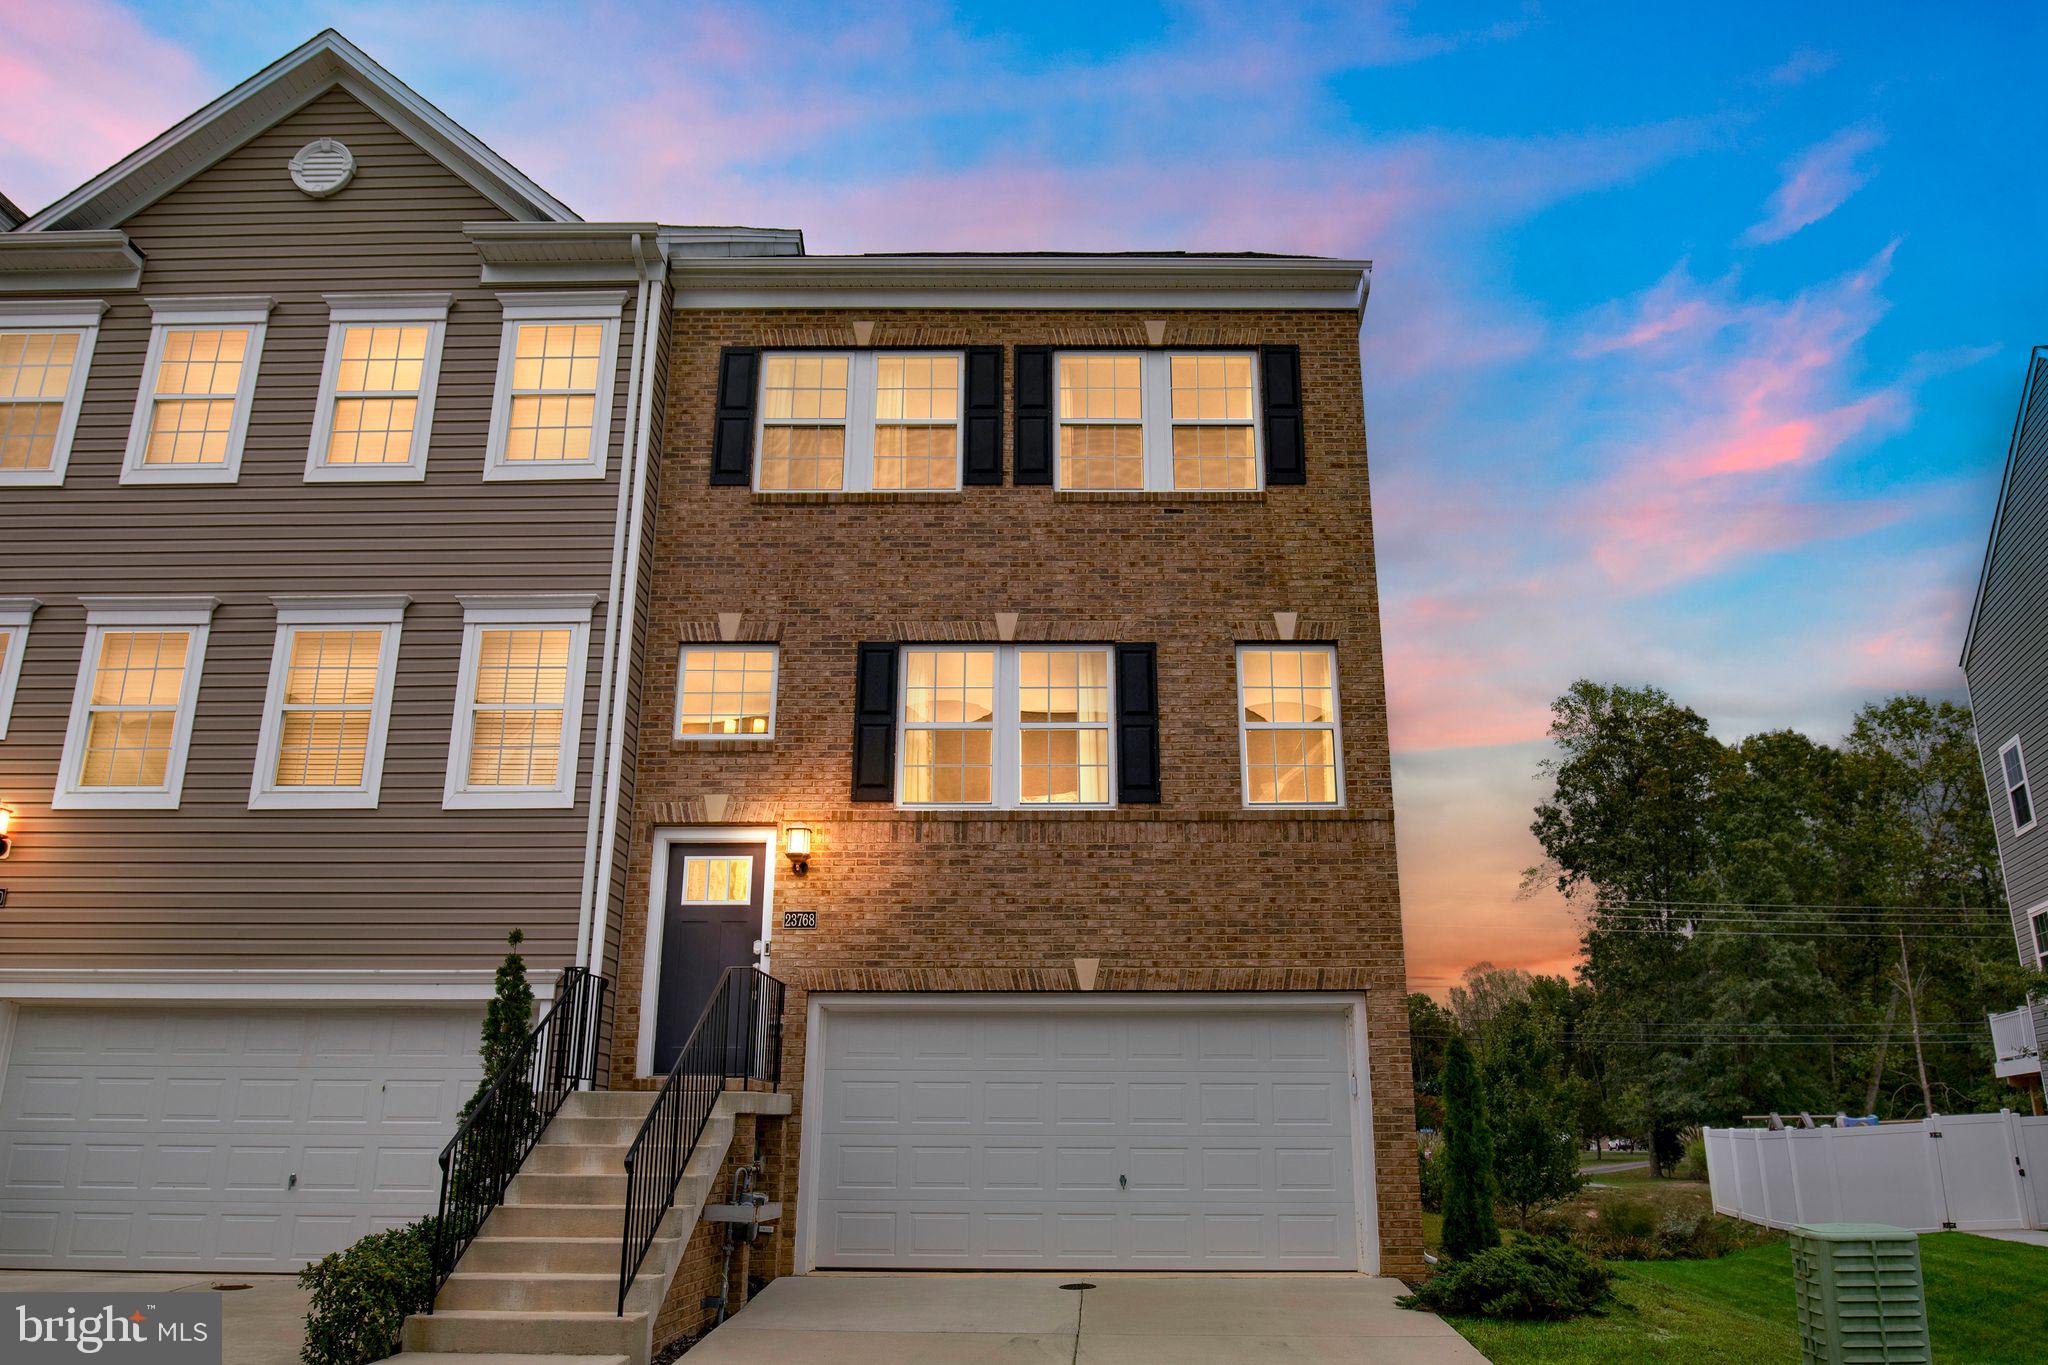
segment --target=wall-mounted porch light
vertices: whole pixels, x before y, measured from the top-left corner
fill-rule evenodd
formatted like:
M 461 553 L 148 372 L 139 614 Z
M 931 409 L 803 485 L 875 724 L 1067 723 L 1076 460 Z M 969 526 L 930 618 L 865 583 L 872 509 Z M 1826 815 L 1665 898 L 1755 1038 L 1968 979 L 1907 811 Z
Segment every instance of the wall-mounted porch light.
M 812 831 L 808 826 L 799 823 L 789 825 L 785 832 L 785 849 L 794 874 L 801 877 L 807 872 L 812 846 Z
M 11 824 L 14 813 L 10 807 L 0 805 L 0 859 L 6 859 L 11 852 L 12 843 Z

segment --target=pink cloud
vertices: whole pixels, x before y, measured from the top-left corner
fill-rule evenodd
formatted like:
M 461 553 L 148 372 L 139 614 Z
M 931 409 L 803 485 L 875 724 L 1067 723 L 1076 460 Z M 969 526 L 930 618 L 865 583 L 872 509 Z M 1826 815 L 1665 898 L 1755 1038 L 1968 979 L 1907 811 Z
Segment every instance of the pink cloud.
M 9 180 L 0 189 L 31 213 L 137 148 L 220 92 L 192 53 L 149 32 L 129 10 L 103 0 L 75 0 L 59 5 L 40 0 L 0 0 L 0 158 Z
M 1784 177 L 1766 205 L 1766 216 L 1744 234 L 1743 242 L 1753 245 L 1778 242 L 1828 216 L 1869 180 L 1875 172 L 1858 163 L 1883 141 L 1879 134 L 1869 127 L 1852 127 L 1839 133 L 1781 167 Z

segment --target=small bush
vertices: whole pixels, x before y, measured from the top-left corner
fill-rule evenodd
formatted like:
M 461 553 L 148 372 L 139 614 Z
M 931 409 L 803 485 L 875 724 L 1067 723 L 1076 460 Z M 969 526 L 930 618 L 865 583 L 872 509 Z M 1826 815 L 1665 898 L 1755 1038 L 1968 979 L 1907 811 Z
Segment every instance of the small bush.
M 400 1348 L 400 1330 L 405 1317 L 425 1306 L 431 1291 L 433 1218 L 427 1218 L 403 1227 L 373 1234 L 300 1270 L 298 1285 L 311 1292 L 301 1357 L 306 1365 L 364 1365 L 396 1354 Z
M 1441 1153 L 1433 1155 L 1425 1149 L 1419 1149 L 1421 1206 L 1426 1212 L 1441 1213 L 1443 1205 L 1444 1181 L 1443 1159 Z
M 1663 1207 L 1646 1199 L 1604 1198 L 1589 1208 L 1567 1210 L 1531 1218 L 1531 1232 L 1566 1240 L 1589 1255 L 1605 1260 L 1649 1261 L 1711 1259 L 1776 1239 L 1770 1230 L 1713 1214 L 1711 1210 Z
M 1709 1180 L 1705 1139 L 1698 1129 L 1691 1129 L 1685 1139 L 1683 1153 L 1677 1168 L 1677 1174 L 1681 1179 L 1704 1182 Z
M 1485 1250 L 1458 1261 L 1423 1284 L 1416 1292 L 1396 1300 L 1402 1306 L 1462 1316 L 1546 1320 L 1563 1320 L 1599 1310 L 1610 1298 L 1611 1273 L 1576 1248 L 1555 1238 L 1528 1236 L 1509 1244 Z

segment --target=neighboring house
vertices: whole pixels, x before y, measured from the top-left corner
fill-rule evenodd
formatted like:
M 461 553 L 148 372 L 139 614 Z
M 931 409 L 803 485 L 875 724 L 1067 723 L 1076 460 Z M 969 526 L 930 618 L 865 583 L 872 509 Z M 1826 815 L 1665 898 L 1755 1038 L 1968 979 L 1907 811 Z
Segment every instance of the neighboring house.
M 618 972 L 617 1083 L 665 1073 L 719 967 L 760 962 L 789 985 L 784 1072 L 801 1105 L 770 1184 L 796 1217 L 780 1268 L 1349 1270 L 1414 1274 L 1421 1258 L 1385 699 L 1357 339 L 1368 271 L 1362 262 L 1253 256 L 1040 254 L 673 261 L 676 308 L 626 939 Z M 813 849 L 801 876 L 785 857 L 798 825 Z
M 15 842 L 0 877 L 0 1266 L 280 1270 L 434 1206 L 437 1154 L 475 1077 L 474 1028 L 508 929 L 522 928 L 540 995 L 571 965 L 609 978 L 608 1076 L 622 1092 L 658 1085 L 728 967 L 785 980 L 782 1094 L 720 1099 L 660 1236 L 620 1256 L 625 1153 L 649 1097 L 578 1095 L 408 1342 L 415 1350 L 537 1350 L 534 1319 L 571 1312 L 545 1348 L 645 1358 L 727 1283 L 710 1226 L 690 1231 L 722 1160 L 758 1153 L 785 1230 L 733 1280 L 826 1267 L 1420 1271 L 1422 1264 L 1392 801 L 1358 344 L 1365 263 L 1255 254 L 806 256 L 794 231 L 585 223 L 335 34 L 324 34 L 0 239 L 0 792 Z
M 2039 777 L 2048 774 L 2048 348 L 2037 347 L 2030 356 L 1996 511 L 1962 656 L 2017 947 L 2021 960 L 2031 966 L 2048 965 L 2048 825 L 2043 825 Z M 2048 1036 L 2048 1000 L 2033 1003 L 2031 1028 L 2001 1015 L 1999 1074 L 2041 1096 L 2043 1068 L 2036 1040 Z
M 635 698 L 616 686 L 622 495 L 653 457 L 642 394 L 657 344 L 638 307 L 661 258 L 652 225 L 588 225 L 337 35 L 322 34 L 0 239 L 0 802 L 11 808 L 13 851 L 0 874 L 0 1266 L 282 1269 L 432 1208 L 437 1153 L 477 1075 L 476 1025 L 509 929 L 520 928 L 543 996 L 558 969 L 584 959 L 592 898 L 620 895 L 603 814 L 630 797 Z

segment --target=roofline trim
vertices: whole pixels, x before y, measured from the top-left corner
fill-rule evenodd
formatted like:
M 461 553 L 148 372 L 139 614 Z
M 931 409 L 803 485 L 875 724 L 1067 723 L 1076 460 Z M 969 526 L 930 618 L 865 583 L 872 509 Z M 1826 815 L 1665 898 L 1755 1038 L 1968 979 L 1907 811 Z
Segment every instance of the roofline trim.
M 1302 257 L 1074 256 L 989 257 L 936 255 L 925 256 L 761 257 L 712 259 L 671 255 L 670 275 L 677 288 L 675 308 L 804 307 L 1046 307 L 1073 306 L 1363 309 L 1370 278 L 1370 261 Z
M 212 165 L 241 144 L 336 85 L 346 89 L 374 111 L 420 140 L 428 152 L 510 214 L 552 221 L 579 221 L 569 208 L 331 27 L 273 62 L 27 220 L 15 232 L 33 232 L 78 225 L 68 221 L 84 213 L 88 226 L 105 227 L 119 222 Z M 120 187 L 152 163 L 210 133 L 219 133 L 229 144 L 199 158 L 177 178 L 127 204 L 121 200 Z M 249 129 L 237 128 L 232 117 L 299 72 L 324 59 L 335 67 L 313 90 L 278 112 L 260 111 L 264 121 Z
M 1993 556 L 2004 523 L 2020 441 L 2033 400 L 2036 384 L 2036 372 L 2044 357 L 2048 357 L 2048 344 L 2039 344 L 2030 349 L 2018 410 L 2013 427 L 1993 518 L 1965 633 L 1959 664 L 1966 676 L 1974 646 L 1980 615 L 1986 599 Z

